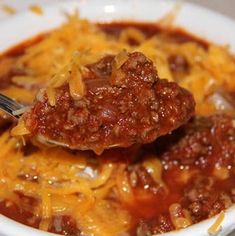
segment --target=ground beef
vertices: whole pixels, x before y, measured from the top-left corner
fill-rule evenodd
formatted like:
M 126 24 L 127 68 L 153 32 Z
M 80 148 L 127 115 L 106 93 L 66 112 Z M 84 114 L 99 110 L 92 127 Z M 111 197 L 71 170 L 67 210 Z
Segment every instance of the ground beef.
M 198 176 L 188 183 L 184 190 L 184 195 L 182 199 L 182 205 L 186 207 L 189 211 L 193 222 L 195 223 L 200 221 L 211 217 L 219 213 L 223 210 L 231 206 L 233 201 L 229 192 L 223 191 L 218 191 L 218 187 L 214 178 L 212 177 L 202 176 Z
M 181 55 L 171 55 L 170 57 L 169 55 L 168 61 L 170 68 L 172 72 L 180 72 L 184 73 L 188 72 L 189 68 L 189 65 L 186 59 Z
M 6 57 L 6 58 L 0 60 L 0 90 L 3 90 L 7 88 L 11 85 L 14 84 L 12 80 L 13 77 L 16 76 L 22 76 L 26 75 L 26 71 L 22 68 L 16 66 L 16 64 L 17 58 L 11 58 Z
M 48 231 L 50 232 L 59 234 L 64 235 L 81 235 L 81 231 L 78 229 L 76 221 L 69 216 L 65 215 L 63 216 L 55 216 L 52 218 L 52 222 L 49 230 Z
M 140 221 L 136 229 L 136 234 L 134 235 L 141 236 L 151 236 L 154 234 L 156 234 L 168 232 L 174 230 L 174 227 L 171 222 L 168 215 L 160 214 L 157 218 L 149 220 L 145 221 L 147 220 Z
M 179 81 L 183 79 L 184 79 L 185 75 L 189 75 L 188 74 L 190 70 L 190 66 L 188 62 L 185 57 L 181 55 L 177 55 L 173 54 L 168 57 L 168 61 L 169 67 L 173 75 L 175 81 Z
M 108 56 L 91 65 L 87 66 L 89 73 L 83 78 L 86 88 L 86 95 L 78 99 L 74 99 L 70 96 L 68 83 L 56 89 L 56 106 L 50 106 L 45 93 L 42 101 L 36 101 L 30 112 L 25 115 L 26 126 L 35 137 L 39 135 L 53 140 L 67 144 L 70 148 L 83 150 L 90 149 L 100 154 L 104 149 L 112 147 L 127 147 L 135 143 L 150 143 L 160 136 L 169 133 L 189 120 L 194 113 L 195 102 L 191 94 L 173 82 L 169 82 L 158 77 L 156 69 L 152 61 L 145 57 L 142 53 L 136 52 L 127 54 L 127 58 L 119 68 L 114 68 L 115 56 Z
M 150 234 L 166 232 L 174 229 L 169 212 L 169 208 L 171 204 L 176 203 L 180 205 L 183 209 L 187 211 L 193 224 L 209 218 L 219 213 L 223 210 L 229 208 L 235 201 L 235 191 L 234 187 L 235 175 L 234 169 L 235 161 L 235 130 L 233 117 L 223 114 L 219 114 L 207 117 L 195 117 L 185 125 L 174 131 L 172 134 L 161 137 L 153 143 L 144 147 L 147 153 L 155 153 L 156 157 L 161 159 L 164 170 L 163 181 L 166 183 L 169 193 L 166 197 L 162 198 L 162 205 L 157 207 L 159 208 L 165 205 L 164 212 L 152 218 L 145 220 L 143 219 L 138 222 L 138 229 Z M 223 168 L 224 172 L 215 173 L 219 168 Z M 178 197 L 172 200 L 172 195 L 178 193 Z M 182 174 L 187 172 L 187 176 Z
M 230 166 L 231 169 L 235 164 L 235 125 L 234 120 L 231 116 L 224 115 L 215 115 L 208 117 L 198 117 L 179 129 L 170 136 L 167 136 L 155 143 L 155 147 L 157 150 L 159 156 L 168 167 L 174 165 L 195 165 L 208 170 L 208 171 L 213 170 L 216 165 L 227 167 Z
M 140 188 L 144 190 L 142 191 L 147 191 L 155 195 L 159 195 L 160 197 L 164 197 L 166 194 L 166 190 L 161 184 L 161 183 L 156 182 L 152 177 L 142 165 L 137 164 L 133 166 L 129 166 L 128 171 L 128 177 L 130 184 L 133 189 L 138 188 Z

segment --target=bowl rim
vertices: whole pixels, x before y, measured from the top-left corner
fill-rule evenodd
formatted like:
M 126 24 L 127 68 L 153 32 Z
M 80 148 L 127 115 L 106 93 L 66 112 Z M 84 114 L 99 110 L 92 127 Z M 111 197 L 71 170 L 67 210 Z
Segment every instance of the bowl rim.
M 19 236 L 20 231 L 21 235 L 28 236 L 58 236 L 58 234 L 51 233 L 40 230 L 23 224 L 13 220 L 1 214 L 0 215 L 0 235 L 3 236 Z M 166 233 L 160 234 L 155 234 L 151 236 L 187 236 L 191 234 L 209 236 L 208 230 L 216 221 L 219 216 L 220 213 L 211 218 L 202 221 L 183 229 L 171 231 Z M 218 230 L 215 235 L 219 236 L 224 235 L 228 235 L 231 231 L 235 229 L 235 225 L 230 224 L 230 219 L 233 219 L 233 223 L 235 223 L 235 205 L 234 205 L 229 208 L 223 211 L 224 213 L 224 218 Z M 219 234 L 222 232 L 224 234 Z M 13 233 L 12 229 L 14 229 Z
M 114 20 L 130 20 L 151 21 L 156 22 L 167 13 L 174 8 L 176 4 L 174 0 L 148 0 L 148 4 L 143 3 L 141 0 L 101 0 L 78 0 L 76 1 L 71 0 L 64 2 L 53 3 L 42 5 L 44 11 L 43 15 L 37 15 L 30 11 L 24 11 L 1 21 L 0 28 L 4 34 L 0 34 L 0 52 L 3 52 L 10 48 L 11 46 L 37 35 L 41 32 L 49 31 L 55 28 L 65 21 L 64 12 L 73 13 L 75 9 L 79 9 L 81 17 L 87 17 L 92 21 L 98 21 L 96 20 L 107 22 Z M 215 42 L 222 45 L 229 44 L 232 52 L 235 52 L 235 32 L 233 29 L 235 25 L 235 21 L 232 19 L 219 13 L 204 7 L 191 3 L 181 2 L 181 8 L 174 22 L 174 26 L 183 28 L 194 35 L 201 37 L 211 42 Z M 201 19 L 197 19 L 199 15 Z M 17 28 L 15 26 L 17 22 Z
M 49 31 L 55 28 L 65 21 L 64 12 L 72 13 L 75 9 L 79 9 L 82 17 L 87 17 L 93 21 L 100 21 L 109 22 L 113 20 L 156 21 L 172 9 L 176 2 L 172 0 L 148 0 L 148 5 L 141 0 L 102 0 L 79 0 L 77 1 L 71 1 L 48 4 L 43 6 L 44 14 L 40 16 L 28 11 L 23 12 L 4 20 L 0 24 L 0 30 L 5 33 L 0 35 L 0 55 L 13 46 L 43 32 Z M 231 45 L 231 51 L 235 53 L 235 31 L 231 30 L 235 27 L 235 21 L 221 14 L 206 8 L 190 3 L 182 3 L 181 9 L 175 21 L 175 27 L 180 27 L 195 35 L 205 39 L 222 45 L 228 43 Z M 49 236 L 58 235 L 32 228 L 10 219 L 0 214 L 0 235 L 9 236 L 18 236 L 19 233 L 25 236 Z M 193 233 L 199 235 L 208 235 L 207 230 L 215 221 L 218 215 L 211 218 L 192 225 L 184 229 L 169 232 L 161 235 L 168 236 L 178 235 L 185 236 Z M 221 225 L 224 231 L 230 232 L 235 227 L 234 222 L 230 219 L 235 219 L 235 205 L 225 210 L 225 218 Z M 197 19 L 199 15 L 203 24 L 198 23 Z M 151 9 L 146 16 L 145 9 Z M 90 7 L 91 1 L 93 7 Z

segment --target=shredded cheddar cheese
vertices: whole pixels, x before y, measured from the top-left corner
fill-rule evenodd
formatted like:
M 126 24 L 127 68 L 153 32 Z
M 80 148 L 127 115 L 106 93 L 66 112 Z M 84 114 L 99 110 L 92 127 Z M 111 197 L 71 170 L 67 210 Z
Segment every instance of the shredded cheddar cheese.
M 36 5 L 31 5 L 29 8 L 32 12 L 36 14 L 41 15 L 43 14 L 43 10 L 40 6 Z
M 40 204 L 28 210 L 36 215 L 41 217 L 40 229 L 47 230 L 53 215 L 62 214 L 75 216 L 79 223 L 85 227 L 83 232 L 86 232 L 86 226 L 94 216 L 94 206 L 98 206 L 97 219 L 98 221 L 96 227 L 100 227 L 98 235 L 111 235 L 109 233 L 124 232 L 129 218 L 127 212 L 123 211 L 119 213 L 124 216 L 116 219 L 116 229 L 111 227 L 105 229 L 106 234 L 102 234 L 103 220 L 108 221 L 111 215 L 115 214 L 117 206 L 109 206 L 110 203 L 103 200 L 107 193 L 115 184 L 113 173 L 116 167 L 113 163 L 102 164 L 100 170 L 92 166 L 92 161 L 82 153 L 74 155 L 69 153 L 62 149 L 58 148 L 48 148 L 42 147 L 37 152 L 25 157 L 20 148 L 17 148 L 18 140 L 11 137 L 7 130 L 0 138 L 0 144 L 2 148 L 0 155 L 0 163 L 2 167 L 0 173 L 0 197 L 17 202 L 18 197 L 15 191 L 24 193 L 25 196 L 29 196 L 38 200 Z M 87 167 L 91 169 L 96 177 L 90 176 L 86 171 Z M 109 216 L 106 211 L 111 211 Z M 88 217 L 84 219 L 84 213 Z M 90 229 L 89 232 L 93 232 L 94 229 Z M 30 181 L 24 178 L 31 178 Z M 106 206 L 103 210 L 101 206 Z M 103 218 L 107 214 L 107 219 Z M 102 222 L 102 226 L 97 226 Z M 102 221 L 98 218 L 102 217 Z M 124 217 L 127 220 L 123 221 Z M 26 176 L 23 178 L 20 176 Z
M 11 130 L 11 134 L 14 136 L 18 136 L 18 135 L 22 136 L 30 133 L 27 129 L 25 125 L 23 120 L 21 118 L 20 121 L 19 121 L 17 126 L 16 126 Z
M 86 92 L 85 87 L 85 85 L 83 81 L 82 76 L 81 69 L 78 67 L 77 67 L 75 63 L 72 66 L 70 75 L 68 81 L 69 83 L 70 93 L 73 98 L 74 99 L 76 100 L 84 96 Z
M 222 211 L 218 216 L 216 220 L 215 221 L 208 230 L 208 232 L 210 235 L 214 235 L 220 230 L 222 222 L 223 222 L 225 215 L 226 214 Z
M 170 205 L 169 210 L 171 219 L 176 229 L 180 229 L 185 228 L 192 224 L 192 221 L 189 212 L 188 212 L 184 209 L 182 209 L 181 205 L 177 203 L 173 203 L 175 204 Z
M 16 9 L 13 7 L 9 5 L 5 5 L 5 4 L 1 6 L 2 10 L 6 13 L 12 15 L 16 13 Z

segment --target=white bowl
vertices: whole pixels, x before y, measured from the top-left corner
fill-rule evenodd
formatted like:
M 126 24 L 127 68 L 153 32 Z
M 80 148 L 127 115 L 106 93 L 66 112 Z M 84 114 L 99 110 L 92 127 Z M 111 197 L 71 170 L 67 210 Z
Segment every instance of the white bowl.
M 167 0 L 103 0 L 79 0 L 77 1 L 59 3 L 55 5 L 48 5 L 43 7 L 45 13 L 40 16 L 28 11 L 11 17 L 5 20 L 0 23 L 0 52 L 3 52 L 13 46 L 33 36 L 52 29 L 60 25 L 65 19 L 63 12 L 68 12 L 72 13 L 76 9 L 78 9 L 82 17 L 86 17 L 93 21 L 129 20 L 150 21 L 157 21 L 174 7 L 175 2 Z M 222 45 L 229 44 L 232 52 L 235 52 L 235 22 L 232 20 L 220 14 L 204 8 L 188 3 L 182 3 L 182 6 L 175 22 L 175 25 L 186 29 L 194 34 Z M 16 222 L 0 215 L 0 236 L 44 236 L 55 235 L 31 228 Z M 185 229 L 164 234 L 164 236 L 179 235 L 183 236 L 190 235 L 204 236 L 208 235 L 208 229 L 215 221 L 218 216 L 212 218 L 193 225 Z M 218 235 L 227 235 L 231 230 L 235 228 L 235 207 L 232 207 L 225 211 L 225 217 L 221 225 L 221 230 Z

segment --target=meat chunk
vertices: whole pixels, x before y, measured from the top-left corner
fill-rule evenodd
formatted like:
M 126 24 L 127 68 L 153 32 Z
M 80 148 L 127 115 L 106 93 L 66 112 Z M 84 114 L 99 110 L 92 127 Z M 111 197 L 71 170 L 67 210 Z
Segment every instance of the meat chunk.
M 161 214 L 155 219 L 153 219 L 144 221 L 140 221 L 137 227 L 136 234 L 138 236 L 151 236 L 154 234 L 156 234 L 168 232 L 174 230 L 174 227 L 171 222 L 169 218 L 169 216 L 166 216 Z
M 231 167 L 235 165 L 235 122 L 233 118 L 227 115 L 219 114 L 208 117 L 198 117 L 193 120 L 179 129 L 170 136 L 164 138 L 157 143 L 155 148 L 159 151 L 159 155 L 168 167 L 176 164 L 183 165 L 195 165 L 203 169 L 212 170 L 216 167 Z M 164 150 L 160 148 L 164 146 Z
M 176 84 L 163 79 L 159 79 L 155 68 L 152 61 L 147 58 L 140 52 L 133 52 L 121 57 L 119 56 L 107 56 L 100 60 L 96 63 L 86 66 L 86 73 L 82 78 L 85 89 L 82 96 L 75 98 L 71 95 L 70 84 L 66 83 L 55 89 L 56 101 L 54 105 L 50 104 L 46 93 L 38 100 L 35 103 L 30 111 L 24 115 L 24 120 L 27 128 L 33 136 L 41 136 L 51 140 L 66 144 L 72 149 L 87 150 L 93 150 L 97 153 L 101 153 L 105 149 L 113 147 L 127 147 L 137 143 L 148 143 L 153 141 L 160 136 L 169 133 L 189 120 L 194 114 L 195 103 L 191 94 L 187 91 Z

